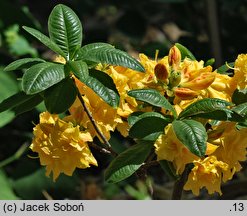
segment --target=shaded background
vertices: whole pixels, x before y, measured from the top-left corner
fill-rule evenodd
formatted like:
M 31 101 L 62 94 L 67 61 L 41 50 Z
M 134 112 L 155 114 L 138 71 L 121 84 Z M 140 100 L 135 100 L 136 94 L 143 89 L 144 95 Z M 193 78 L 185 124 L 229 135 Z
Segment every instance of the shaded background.
M 54 55 L 33 38 L 22 30 L 21 26 L 26 25 L 47 33 L 47 21 L 52 8 L 59 3 L 66 4 L 76 12 L 82 22 L 84 33 L 84 39 L 83 44 L 94 42 L 108 42 L 136 57 L 141 52 L 153 58 L 158 48 L 160 57 L 167 55 L 169 49 L 175 42 L 179 42 L 190 49 L 197 59 L 206 61 L 212 58 L 216 58 L 214 69 L 227 62 L 233 62 L 239 53 L 246 53 L 247 35 L 247 0 L 144 0 L 127 0 L 123 1 L 111 0 L 44 0 L 40 1 L 24 0 L 0 0 L 0 102 L 20 89 L 18 78 L 23 73 L 19 71 L 10 74 L 2 73 L 2 68 L 14 60 L 25 57 L 39 57 L 51 59 Z M 95 153 L 100 165 L 98 168 L 92 168 L 85 170 L 77 170 L 73 177 L 61 176 L 56 183 L 44 176 L 44 171 L 40 166 L 37 159 L 30 159 L 27 155 L 33 156 L 27 149 L 21 157 L 13 155 L 21 146 L 30 144 L 32 136 L 32 128 L 38 121 L 38 113 L 44 109 L 42 105 L 36 109 L 15 118 L 13 113 L 5 112 L 0 114 L 0 199 L 94 199 L 150 199 L 145 185 L 137 180 L 134 176 L 118 184 L 110 185 L 103 182 L 103 172 L 111 158 Z M 222 189 L 224 195 L 220 197 L 216 195 L 209 196 L 203 190 L 199 197 L 194 197 L 189 191 L 184 194 L 185 199 L 224 199 L 247 198 L 246 168 L 243 171 L 234 177 L 234 180 L 224 185 Z M 163 172 L 160 168 L 154 167 L 149 173 L 154 185 L 154 199 L 170 199 L 173 183 Z M 122 139 L 119 134 L 113 133 L 111 143 L 121 143 Z M 11 157 L 10 161 L 5 160 Z

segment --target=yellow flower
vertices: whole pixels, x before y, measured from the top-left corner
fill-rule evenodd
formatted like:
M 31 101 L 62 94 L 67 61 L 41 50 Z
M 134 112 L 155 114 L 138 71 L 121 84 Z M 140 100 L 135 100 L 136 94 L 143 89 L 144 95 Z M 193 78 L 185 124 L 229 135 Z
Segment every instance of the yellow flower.
M 100 130 L 109 141 L 110 137 L 110 131 L 114 131 L 118 123 L 122 123 L 122 121 L 120 117 L 117 113 L 117 109 L 113 108 L 104 101 L 90 88 L 77 79 L 75 79 L 76 83 L 77 86 L 80 92 L 83 96 L 84 101 L 95 121 Z M 91 122 L 83 108 L 81 102 L 77 98 L 73 105 L 69 109 L 71 116 L 69 117 L 70 121 L 74 121 L 81 126 L 88 130 L 92 136 L 94 138 L 97 134 L 98 135 L 93 126 Z
M 76 168 L 84 169 L 85 168 L 90 167 L 90 164 L 97 166 L 97 162 L 91 152 L 87 144 L 88 141 L 92 141 L 91 135 L 87 132 L 81 132 L 79 126 L 75 126 L 70 122 L 66 122 L 60 119 L 59 119 L 58 115 L 53 115 L 47 112 L 45 112 L 40 114 L 40 123 L 36 125 L 33 132 L 34 136 L 32 143 L 30 147 L 33 151 L 38 153 L 40 160 L 41 165 L 46 166 L 46 175 L 48 176 L 53 172 L 53 180 L 55 181 L 61 173 L 71 176 Z
M 246 88 L 247 86 L 247 54 L 239 54 L 235 62 L 234 69 L 234 75 L 233 79 L 236 80 L 237 83 L 239 88 L 242 89 Z
M 188 150 L 185 145 L 184 145 L 179 141 L 174 132 L 171 124 L 167 125 L 169 126 L 166 126 L 164 135 L 161 135 L 156 141 L 154 147 L 155 145 L 155 151 L 157 155 L 157 159 L 160 160 L 165 160 L 172 161 L 175 167 L 177 174 L 181 174 L 184 170 L 186 164 L 191 163 L 199 158 Z
M 199 195 L 199 193 L 200 189 L 204 187 L 208 190 L 209 194 L 211 194 L 215 192 L 222 194 L 220 187 L 221 185 L 221 176 L 222 171 L 229 169 L 227 163 L 220 161 L 214 156 L 210 156 L 203 159 L 199 159 L 194 161 L 194 166 L 189 175 L 186 183 L 184 186 L 184 190 L 192 190 L 192 191 L 195 195 Z
M 211 66 L 204 67 L 204 62 L 202 61 L 199 62 L 195 60 L 191 60 L 186 58 L 181 62 L 179 64 L 179 57 L 177 57 L 178 61 L 176 64 L 172 64 L 172 67 L 170 68 L 170 72 L 168 88 L 168 96 L 175 96 L 174 102 L 175 104 L 182 100 L 187 100 L 197 98 L 201 94 L 202 90 L 207 89 L 214 81 L 216 76 L 216 72 L 213 72 Z M 173 54 L 173 56 L 177 56 L 175 55 Z M 169 52 L 174 53 L 174 52 Z M 178 52 L 180 51 L 175 51 Z
M 230 122 L 223 122 L 215 129 L 221 130 L 223 131 L 222 135 L 218 139 L 211 143 L 218 143 L 220 144 L 216 151 L 214 153 L 215 156 L 220 160 L 228 164 L 229 165 L 229 169 L 225 170 L 223 173 L 223 180 L 224 182 L 231 179 L 233 177 L 234 173 L 240 170 L 241 168 L 240 162 L 246 160 L 247 150 L 246 151 L 247 145 L 247 129 L 245 128 L 238 130 L 235 128 L 236 123 Z

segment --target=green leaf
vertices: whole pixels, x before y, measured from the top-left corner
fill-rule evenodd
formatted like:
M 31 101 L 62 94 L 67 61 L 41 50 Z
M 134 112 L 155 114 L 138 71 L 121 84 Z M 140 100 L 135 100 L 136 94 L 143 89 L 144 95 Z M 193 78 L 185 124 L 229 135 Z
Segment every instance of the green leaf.
M 240 115 L 236 112 L 232 110 L 225 108 L 220 109 L 222 110 L 216 110 L 211 112 L 199 114 L 194 117 L 198 117 L 208 119 L 222 121 L 227 121 L 240 122 L 244 121 L 244 120 L 243 116 Z
M 231 73 L 227 73 L 230 69 L 234 67 L 234 62 L 229 62 L 231 63 L 227 63 L 223 65 L 217 69 L 217 73 L 224 74 L 233 74 Z
M 11 63 L 3 69 L 5 70 L 3 71 L 11 71 L 21 69 L 28 68 L 38 63 L 45 62 L 45 60 L 38 58 L 22 58 L 24 59 L 20 59 L 15 61 Z
M 205 156 L 206 149 L 207 135 L 206 129 L 204 127 L 201 123 L 194 120 L 190 120 L 184 119 L 186 120 L 177 120 L 173 121 L 172 126 L 175 133 L 177 137 L 181 142 L 183 144 L 188 148 L 191 152 L 199 157 L 201 157 Z
M 113 107 L 116 108 L 119 106 L 119 101 L 120 99 L 118 93 L 113 90 L 110 88 L 106 86 L 101 82 L 97 79 L 91 76 L 90 75 L 84 83 L 89 87 L 99 96 L 108 104 Z M 107 80 L 105 79 L 106 82 L 110 80 L 108 75 L 106 74 L 105 74 L 109 80 Z M 103 73 L 102 71 L 101 73 Z
M 232 97 L 232 102 L 237 105 L 247 102 L 247 88 L 245 89 L 241 89 L 243 90 L 236 89 L 233 94 Z
M 171 111 L 175 117 L 177 116 L 176 112 L 174 108 L 165 97 L 160 94 L 157 90 L 151 89 L 135 89 L 137 90 L 132 90 L 128 92 L 128 95 L 135 98 L 136 99 L 150 104 L 154 106 L 161 107 Z
M 36 94 L 31 96 L 34 96 L 32 97 L 28 100 L 18 105 L 11 109 L 15 112 L 15 114 L 16 116 L 21 114 L 25 112 L 27 112 L 33 109 L 43 101 L 43 97 L 40 96 L 42 95 Z
M 163 114 L 156 112 L 135 112 L 131 114 L 128 117 L 128 122 L 129 126 L 132 126 L 139 120 L 146 117 L 156 117 L 161 118 L 169 122 L 171 121 L 171 119 L 167 117 L 166 118 Z
M 132 175 L 135 171 L 139 169 L 139 167 L 143 164 L 145 160 L 148 156 L 151 151 L 153 144 L 151 143 L 140 143 L 133 146 L 132 146 L 125 151 L 120 154 L 114 159 L 106 170 L 105 173 L 105 178 L 108 183 L 115 183 L 123 180 L 127 178 Z
M 140 119 L 130 128 L 129 132 L 129 136 L 133 138 L 141 139 L 142 140 L 155 141 L 158 137 L 160 135 L 164 132 L 164 129 L 167 124 L 168 126 L 169 121 L 166 120 L 166 119 L 154 116 L 150 116 L 149 118 L 148 116 Z
M 13 188 L 12 188 L 9 180 L 5 174 L 3 170 L 0 170 L 0 186 L 1 184 L 0 196 L 1 200 L 15 200 L 19 199 L 15 194 Z
M 78 61 L 70 61 L 69 60 L 68 65 L 70 69 L 73 73 L 79 80 L 83 82 L 87 79 L 89 74 L 88 70 L 88 66 L 87 65 L 84 61 L 80 60 Z
M 16 76 L 15 78 L 14 74 L 4 73 L 3 74 L 2 69 L 0 66 L 0 81 L 1 85 L 0 98 L 0 108 L 1 110 L 1 105 L 4 100 L 14 94 L 19 91 L 18 84 L 16 81 Z M 6 125 L 8 123 L 12 121 L 15 115 L 12 111 L 5 109 L 6 111 L 3 110 L 1 114 L 0 112 L 0 127 L 2 127 Z
M 23 92 L 19 92 L 15 94 L 4 100 L 0 103 L 0 112 L 2 112 L 13 108 L 29 100 L 29 99 L 34 97 L 34 95 L 27 95 Z
M 44 97 L 45 105 L 47 109 L 50 113 L 54 113 L 58 114 L 67 111 L 73 103 L 75 101 L 77 93 L 77 90 L 74 83 L 70 78 L 67 78 L 54 85 L 45 91 Z
M 184 46 L 178 43 L 175 43 L 175 46 L 180 50 L 181 54 L 181 58 L 182 60 L 187 57 L 188 58 L 190 58 L 192 60 L 196 60 L 195 56 L 192 54 L 190 50 L 189 50 Z
M 215 59 L 213 58 L 209 59 L 208 59 L 205 64 L 204 66 L 207 67 L 205 66 L 210 66 L 214 64 L 215 63 Z
M 92 77 L 93 77 L 99 81 L 105 86 L 113 91 L 119 96 L 119 94 L 117 90 L 116 86 L 112 78 L 107 74 L 101 71 L 94 69 L 90 69 L 89 72 L 89 76 Z
M 64 69 L 64 65 L 54 63 L 50 63 L 46 62 L 47 63 L 40 63 L 33 66 L 27 70 L 26 71 L 23 76 L 22 81 L 22 87 L 25 93 L 28 94 L 35 94 L 40 92 L 46 89 L 59 82 L 63 79 L 65 78 Z
M 237 106 L 232 108 L 233 111 L 246 118 L 247 116 L 247 102 L 240 104 Z
M 0 103 L 0 113 L 5 111 L 8 110 L 13 110 L 15 113 L 15 115 L 19 115 L 19 114 L 23 113 L 32 109 L 37 105 L 42 102 L 43 98 L 39 95 L 38 94 L 34 95 L 28 95 L 23 92 L 19 92 L 15 94 L 4 100 Z
M 76 54 L 76 59 L 81 59 L 85 57 L 86 55 L 92 51 L 94 51 L 98 49 L 101 50 L 99 49 L 106 48 L 110 48 L 114 49 L 114 45 L 113 47 L 112 45 L 107 43 L 98 42 L 96 43 L 92 43 L 85 45 L 78 50 Z
M 211 113 L 215 111 L 222 111 L 223 113 L 227 110 L 226 107 L 232 105 L 234 105 L 233 104 L 224 100 L 219 99 L 215 98 L 204 98 L 206 99 L 199 100 L 190 105 L 184 110 L 181 112 L 178 118 L 181 119 L 185 118 L 186 117 L 198 115 L 203 116 L 203 114 L 207 114 Z M 213 116 L 212 114 L 212 119 L 217 119 L 217 116 Z
M 92 43 L 85 45 L 77 51 L 76 56 L 75 54 L 75 59 L 78 60 L 82 60 L 86 62 L 89 67 L 90 68 L 94 68 L 98 63 L 98 62 L 87 60 L 83 58 L 87 58 L 85 56 L 93 50 L 100 49 L 105 47 L 112 48 L 114 49 L 114 45 L 113 47 L 112 45 L 107 43 L 98 42 L 96 43 Z
M 107 44 L 101 43 L 92 43 L 94 44 L 90 44 L 86 45 L 78 50 L 76 59 L 81 59 L 85 61 L 88 61 L 98 63 L 104 63 L 112 65 L 117 65 L 125 67 L 130 68 L 137 71 L 144 72 L 145 70 L 141 63 L 139 62 L 128 54 L 126 52 L 116 49 L 112 46 Z
M 37 30 L 29 27 L 23 26 L 24 31 L 25 30 L 37 39 L 46 46 L 52 50 L 56 53 L 62 56 L 62 57 L 66 58 L 66 56 L 62 49 L 48 37 L 40 32 L 40 31 Z
M 66 56 L 66 59 L 69 60 L 73 59 L 73 57 L 76 51 L 80 46 L 81 48 L 82 36 L 82 28 L 80 20 L 72 9 L 62 4 L 57 4 L 53 9 L 49 17 L 48 22 L 48 27 L 49 35 L 52 41 L 53 41 L 62 49 Z

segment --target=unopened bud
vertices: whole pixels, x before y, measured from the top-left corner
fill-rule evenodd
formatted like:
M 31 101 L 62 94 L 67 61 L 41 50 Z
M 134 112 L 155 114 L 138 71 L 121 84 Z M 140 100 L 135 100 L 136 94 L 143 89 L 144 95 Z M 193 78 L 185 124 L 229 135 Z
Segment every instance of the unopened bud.
M 175 67 L 173 66 L 177 67 L 181 61 L 181 53 L 179 49 L 175 46 L 174 46 L 169 50 L 168 61 L 169 65 Z
M 166 81 L 168 77 L 168 71 L 165 65 L 161 63 L 160 63 L 156 64 L 156 65 L 154 69 L 155 76 L 156 76 L 158 80 Z
M 171 71 L 169 79 L 169 83 L 170 87 L 174 87 L 179 85 L 181 81 L 181 73 L 178 71 Z
M 185 100 L 192 99 L 198 95 L 198 93 L 197 92 L 187 88 L 176 88 L 175 91 L 175 96 L 179 97 L 180 99 Z

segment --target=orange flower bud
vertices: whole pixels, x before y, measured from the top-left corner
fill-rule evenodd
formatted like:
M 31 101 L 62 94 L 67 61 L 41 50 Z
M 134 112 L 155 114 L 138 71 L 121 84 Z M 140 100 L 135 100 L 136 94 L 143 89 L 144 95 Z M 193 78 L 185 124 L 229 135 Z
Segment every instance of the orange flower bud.
M 201 74 L 199 74 L 201 75 L 192 80 L 188 82 L 182 83 L 181 86 L 184 87 L 189 88 L 193 90 L 202 90 L 207 88 L 208 87 L 214 82 L 215 78 L 215 73 L 210 72 L 206 72 Z
M 181 53 L 179 49 L 175 46 L 174 46 L 169 50 L 168 61 L 169 65 L 172 66 L 178 66 L 181 61 Z
M 198 93 L 197 92 L 187 88 L 176 88 L 175 91 L 175 96 L 179 97 L 180 99 L 185 100 L 192 99 L 198 95 Z
M 166 81 L 168 77 L 168 71 L 165 65 L 161 63 L 160 63 L 156 64 L 156 65 L 154 69 L 155 76 L 156 76 L 158 80 Z

